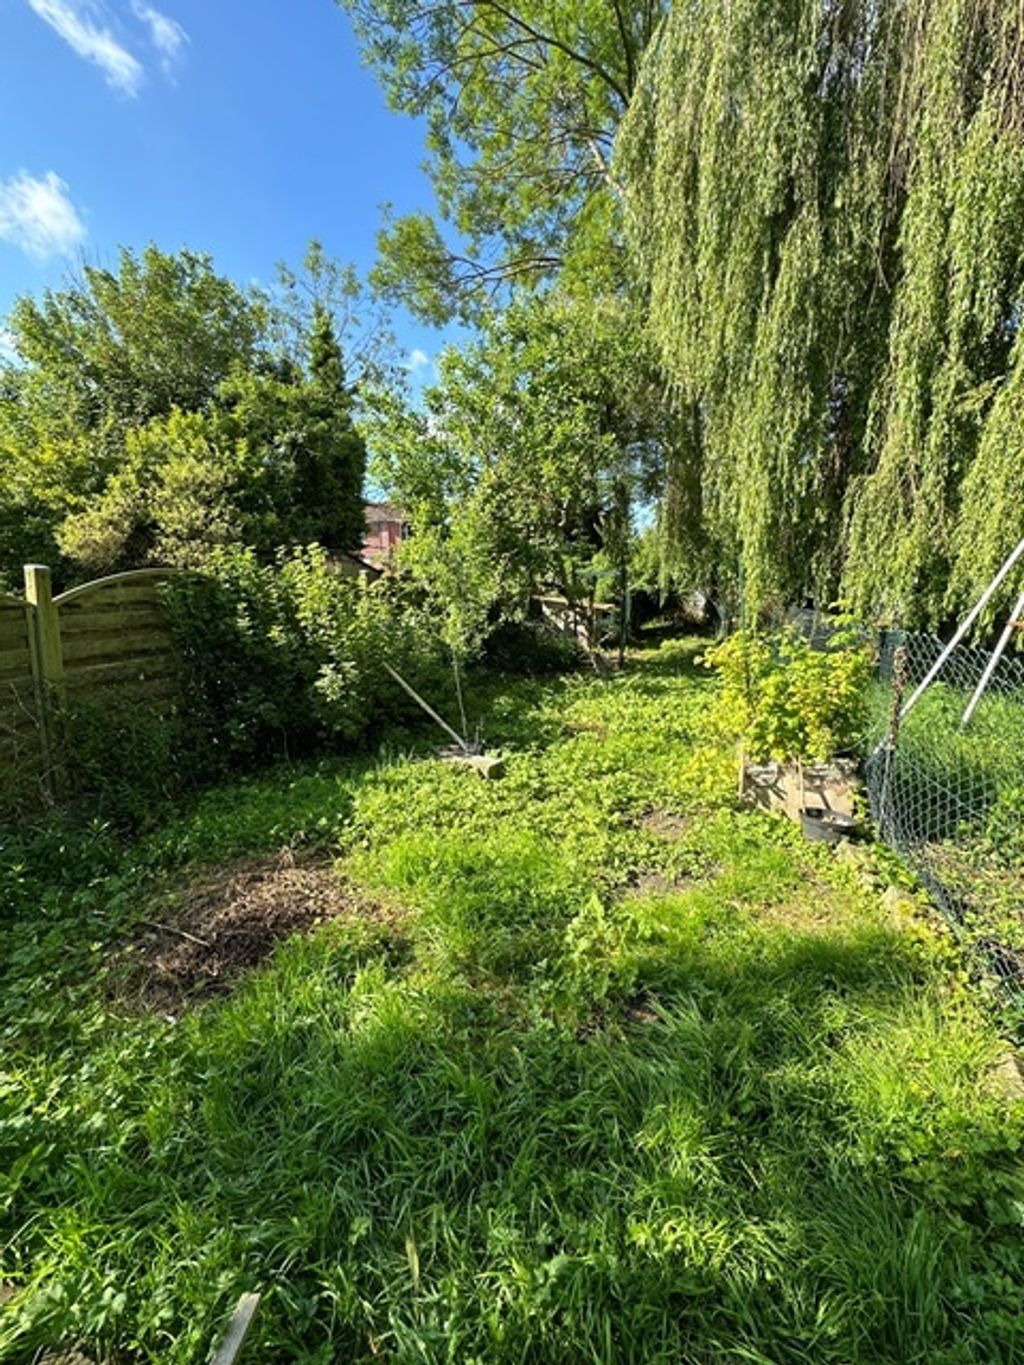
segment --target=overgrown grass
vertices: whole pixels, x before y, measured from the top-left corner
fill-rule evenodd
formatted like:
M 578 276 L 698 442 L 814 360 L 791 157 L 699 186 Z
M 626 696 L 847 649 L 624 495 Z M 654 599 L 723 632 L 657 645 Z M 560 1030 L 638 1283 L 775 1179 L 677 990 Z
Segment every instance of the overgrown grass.
M 679 650 L 628 676 L 491 689 L 488 730 L 507 747 L 508 777 L 492 784 L 436 762 L 398 757 L 280 771 L 207 793 L 187 812 L 127 849 L 101 829 L 41 835 L 6 849 L 12 915 L 0 943 L 3 1066 L 0 1193 L 5 1229 L 0 1355 L 14 1362 L 71 1342 L 98 1360 L 202 1363 L 238 1292 L 258 1285 L 266 1294 L 250 1356 L 260 1362 L 772 1362 L 959 1365 L 1018 1361 L 1024 1352 L 1022 1109 L 995 1088 L 987 1072 L 1002 1045 L 946 943 L 921 922 L 895 918 L 822 848 L 802 843 L 787 823 L 733 810 L 734 757 L 702 742 L 708 686 Z M 387 925 L 353 916 L 286 944 L 231 997 L 173 1019 L 125 1011 L 109 988 L 111 950 L 156 894 L 203 866 L 290 844 L 330 847 L 345 875 L 397 909 Z

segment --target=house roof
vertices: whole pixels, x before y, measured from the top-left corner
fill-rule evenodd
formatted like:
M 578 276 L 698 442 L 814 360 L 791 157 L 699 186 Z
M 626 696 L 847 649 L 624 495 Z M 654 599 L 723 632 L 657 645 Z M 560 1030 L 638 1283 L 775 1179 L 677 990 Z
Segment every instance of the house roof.
M 341 551 L 331 554 L 331 561 L 336 567 L 349 574 L 366 573 L 372 578 L 380 578 L 382 570 L 360 554 Z
M 387 502 L 367 502 L 364 509 L 366 521 L 370 524 L 392 521 L 400 522 L 404 520 L 403 514 L 400 509 Z

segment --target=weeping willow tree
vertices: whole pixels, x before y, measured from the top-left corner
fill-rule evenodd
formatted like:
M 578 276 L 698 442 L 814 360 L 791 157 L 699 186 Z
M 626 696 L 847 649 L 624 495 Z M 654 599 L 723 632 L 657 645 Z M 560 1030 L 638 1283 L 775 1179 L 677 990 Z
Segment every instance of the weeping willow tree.
M 808 597 L 823 602 L 842 594 L 860 611 L 913 623 L 940 620 L 976 593 L 1024 528 L 1024 0 L 677 0 L 648 56 L 616 149 L 629 235 L 647 302 L 654 343 L 693 437 L 669 480 L 661 523 L 667 554 L 698 545 L 720 581 L 740 585 L 749 605 Z

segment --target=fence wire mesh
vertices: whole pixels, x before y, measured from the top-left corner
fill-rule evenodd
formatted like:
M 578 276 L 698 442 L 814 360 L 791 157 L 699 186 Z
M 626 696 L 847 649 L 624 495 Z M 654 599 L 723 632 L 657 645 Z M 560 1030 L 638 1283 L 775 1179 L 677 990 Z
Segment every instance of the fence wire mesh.
M 871 810 L 884 840 L 907 858 L 967 948 L 981 957 L 1019 1000 L 1024 1000 L 1024 660 L 1014 655 L 1001 659 L 967 725 L 962 718 L 990 659 L 991 650 L 960 644 L 902 722 L 898 713 L 943 651 L 943 642 L 931 635 L 890 632 L 881 639 L 879 676 L 875 699 L 872 750 L 865 766 Z

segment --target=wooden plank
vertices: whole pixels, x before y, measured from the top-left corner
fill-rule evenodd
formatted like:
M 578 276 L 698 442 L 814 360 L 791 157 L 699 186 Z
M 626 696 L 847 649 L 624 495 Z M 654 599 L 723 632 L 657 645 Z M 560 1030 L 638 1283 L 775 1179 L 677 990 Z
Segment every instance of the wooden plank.
M 56 605 L 62 614 L 102 606 L 108 608 L 114 606 L 124 607 L 139 604 L 158 604 L 161 600 L 160 591 L 162 584 L 153 582 L 148 582 L 136 585 L 116 585 L 109 587 L 84 587 L 76 596 L 64 601 L 58 600 Z
M 58 603 L 58 609 L 64 617 L 94 610 L 125 610 L 161 605 L 160 585 L 145 585 L 137 588 L 94 589 L 63 603 Z
M 32 664 L 31 653 L 27 646 L 19 649 L 0 650 L 0 686 L 9 681 L 19 682 L 24 676 L 31 681 L 32 675 Z
M 252 1327 L 261 1298 L 260 1293 L 246 1293 L 240 1297 L 226 1331 L 211 1361 L 211 1365 L 234 1365 L 239 1360 Z
M 59 691 L 63 680 L 63 663 L 58 612 L 53 600 L 50 570 L 43 565 L 26 565 L 24 569 L 26 597 L 35 608 L 41 682 L 47 687 Z
M 187 571 L 164 567 L 138 570 L 131 570 L 79 585 L 61 594 L 55 600 L 60 608 L 88 594 L 99 592 L 116 593 L 150 589 Z
M 6 613 L 0 618 L 0 650 L 21 646 L 27 647 L 29 627 L 23 606 L 18 612 Z
M 174 645 L 168 633 L 157 631 L 105 633 L 65 639 L 64 648 L 65 669 L 68 673 L 78 662 L 104 660 L 110 662 L 140 660 L 157 655 L 174 655 Z
M 154 651 L 146 654 L 134 655 L 122 652 L 91 656 L 87 658 L 73 661 L 67 675 L 67 682 L 79 684 L 83 677 L 99 676 L 100 670 L 107 670 L 108 680 L 114 685 L 122 678 L 129 678 L 176 674 L 178 670 L 178 658 L 170 651 Z
M 98 610 L 86 609 L 61 613 L 61 627 L 63 639 L 67 640 L 75 636 L 120 629 L 140 629 L 154 627 L 170 631 L 170 620 L 168 614 L 162 607 L 142 605 Z
M 113 687 L 128 683 L 148 682 L 166 678 L 175 678 L 178 672 L 172 657 L 165 661 L 157 661 L 144 667 L 136 664 L 106 663 L 95 665 L 80 663 L 68 674 L 67 687 L 78 695 L 84 691 Z

